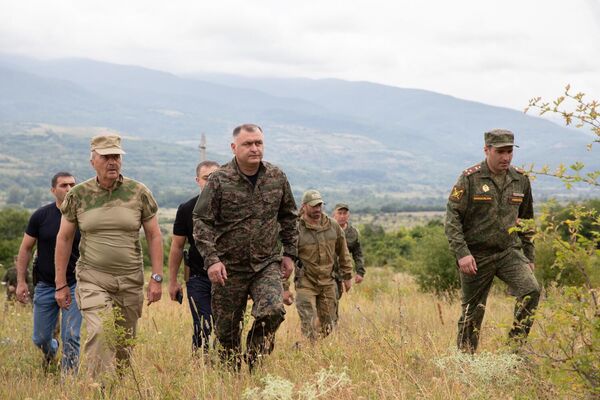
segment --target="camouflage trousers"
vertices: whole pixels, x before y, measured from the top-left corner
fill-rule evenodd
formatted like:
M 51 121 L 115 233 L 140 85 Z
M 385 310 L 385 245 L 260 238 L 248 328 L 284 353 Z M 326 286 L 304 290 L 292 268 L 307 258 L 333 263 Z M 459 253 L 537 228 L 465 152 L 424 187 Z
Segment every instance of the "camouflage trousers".
M 469 352 L 475 352 L 478 346 L 481 327 L 485 311 L 487 298 L 495 275 L 507 284 L 511 295 L 516 296 L 517 300 L 515 305 L 513 326 L 509 334 L 509 338 L 517 340 L 524 340 L 528 334 L 533 322 L 532 316 L 538 304 L 540 295 L 540 287 L 533 273 L 528 265 L 529 261 L 519 249 L 510 249 L 501 253 L 481 259 L 476 258 L 478 272 L 474 275 L 460 274 L 462 293 L 462 314 L 458 322 L 458 331 L 457 344 L 459 349 Z
M 221 346 L 221 358 L 237 370 L 241 365 L 241 338 L 245 310 L 249 296 L 253 300 L 252 313 L 254 321 L 247 335 L 246 344 L 246 360 L 250 368 L 264 355 L 270 354 L 274 348 L 276 331 L 284 319 L 285 312 L 283 304 L 281 275 L 279 263 L 273 263 L 257 272 L 246 272 L 228 271 L 228 277 L 224 286 L 212 285 L 212 309 L 215 333 Z
M 311 340 L 316 340 L 319 336 L 324 337 L 328 335 L 332 330 L 336 322 L 336 310 L 337 304 L 336 285 L 334 280 L 328 285 L 320 285 L 314 284 L 304 276 L 296 282 L 296 305 L 301 322 L 301 330 L 303 335 Z M 320 330 L 317 330 L 317 316 L 320 323 Z
M 343 281 L 340 279 L 335 279 L 336 300 L 335 309 L 335 321 L 336 325 L 339 320 L 339 306 L 341 298 L 344 292 Z

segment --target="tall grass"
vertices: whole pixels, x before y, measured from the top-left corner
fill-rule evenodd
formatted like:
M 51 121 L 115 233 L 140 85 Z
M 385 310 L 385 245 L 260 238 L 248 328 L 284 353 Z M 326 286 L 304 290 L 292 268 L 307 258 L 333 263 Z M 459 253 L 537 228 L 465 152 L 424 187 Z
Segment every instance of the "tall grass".
M 286 320 L 278 331 L 276 350 L 253 375 L 245 369 L 238 374 L 220 368 L 213 353 L 205 359 L 191 357 L 192 324 L 188 307 L 166 299 L 145 309 L 139 324 L 137 344 L 134 351 L 132 368 L 114 382 L 107 397 L 117 399 L 304 399 L 315 398 L 348 399 L 431 399 L 548 398 L 556 396 L 556 388 L 539 378 L 535 367 L 503 350 L 506 330 L 511 321 L 513 299 L 494 291 L 490 297 L 482 334 L 481 355 L 474 358 L 455 353 L 456 322 L 460 306 L 418 291 L 410 277 L 384 269 L 371 268 L 363 283 L 342 298 L 339 326 L 331 336 L 313 344 L 302 339 L 298 316 L 294 306 L 287 308 Z M 75 377 L 63 377 L 57 372 L 44 373 L 41 367 L 42 354 L 31 342 L 32 317 L 30 307 L 7 304 L 2 299 L 0 320 L 0 399 L 83 399 L 100 397 L 100 385 L 82 375 Z

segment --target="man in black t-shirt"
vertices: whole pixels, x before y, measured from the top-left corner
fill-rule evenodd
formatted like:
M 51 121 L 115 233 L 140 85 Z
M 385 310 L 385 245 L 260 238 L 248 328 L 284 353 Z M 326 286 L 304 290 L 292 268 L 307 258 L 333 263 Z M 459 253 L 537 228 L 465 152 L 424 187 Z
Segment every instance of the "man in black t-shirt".
M 172 300 L 176 300 L 177 294 L 182 288 L 177 279 L 179 268 L 183 257 L 183 253 L 186 240 L 190 245 L 188 249 L 188 256 L 185 262 L 190 271 L 190 275 L 187 284 L 187 295 L 193 320 L 194 330 L 192 341 L 193 352 L 200 348 L 207 352 L 212 323 L 211 300 L 211 283 L 204 268 L 204 261 L 197 249 L 193 236 L 193 226 L 192 213 L 197 201 L 198 195 L 179 206 L 173 228 L 173 233 L 168 263 L 169 267 L 169 293 Z M 205 185 L 208 178 L 219 166 L 215 161 L 203 161 L 196 167 L 196 181 L 201 191 Z
M 55 269 L 54 258 L 57 235 L 60 227 L 61 213 L 59 208 L 66 195 L 75 184 L 75 178 L 69 172 L 58 172 L 52 179 L 51 191 L 56 201 L 36 210 L 31 216 L 20 246 L 16 265 L 17 269 L 17 288 L 16 292 L 17 300 L 24 303 L 29 301 L 30 295 L 27 283 L 27 269 L 32 257 L 33 248 L 37 245 L 37 261 L 35 265 L 35 273 L 37 281 L 34 291 L 33 302 L 33 341 L 44 353 L 45 367 L 54 359 L 57 353 L 59 344 L 53 336 L 60 309 L 55 299 Z M 62 310 L 61 337 L 63 345 L 61 366 L 64 372 L 76 372 L 79 361 L 81 314 L 75 302 L 69 307 Z M 75 265 L 79 256 L 78 250 L 80 235 L 77 230 L 67 271 L 67 282 L 73 298 L 76 285 L 75 270 Z

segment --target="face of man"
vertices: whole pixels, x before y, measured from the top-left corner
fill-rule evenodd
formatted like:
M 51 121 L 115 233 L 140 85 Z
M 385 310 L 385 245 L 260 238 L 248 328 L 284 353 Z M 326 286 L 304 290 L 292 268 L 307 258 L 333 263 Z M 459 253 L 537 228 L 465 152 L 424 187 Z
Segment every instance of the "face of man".
M 114 181 L 118 179 L 121 171 L 122 159 L 120 154 L 101 155 L 93 151 L 93 155 L 91 161 L 90 160 L 92 166 L 95 170 L 99 181 L 101 182 Z
M 51 188 L 51 192 L 54 196 L 58 204 L 62 204 L 66 195 L 76 183 L 74 177 L 70 176 L 64 177 L 58 177 L 57 180 L 56 186 Z
M 199 171 L 199 175 L 196 177 L 196 181 L 201 190 L 204 188 L 210 175 L 213 172 L 218 169 L 218 167 L 213 165 L 214 166 L 202 166 Z
M 348 210 L 344 208 L 340 208 L 340 209 L 335 210 L 333 214 L 333 218 L 337 221 L 339 225 L 343 227 L 346 226 L 349 220 L 350 213 L 349 210 Z
M 486 146 L 484 149 L 488 166 L 493 173 L 499 173 L 508 170 L 513 156 L 513 146 L 509 146 L 501 147 L 497 148 L 492 146 Z
M 253 131 L 241 130 L 239 134 L 234 139 L 234 141 L 231 145 L 232 150 L 238 162 L 244 166 L 249 167 L 255 167 L 259 165 L 263 157 L 264 147 L 264 135 L 260 130 L 254 129 Z
M 320 203 L 314 206 L 310 206 L 308 203 L 304 203 L 306 204 L 303 204 L 304 211 L 304 215 L 309 219 L 315 222 L 320 220 L 322 215 L 322 209 L 323 203 Z

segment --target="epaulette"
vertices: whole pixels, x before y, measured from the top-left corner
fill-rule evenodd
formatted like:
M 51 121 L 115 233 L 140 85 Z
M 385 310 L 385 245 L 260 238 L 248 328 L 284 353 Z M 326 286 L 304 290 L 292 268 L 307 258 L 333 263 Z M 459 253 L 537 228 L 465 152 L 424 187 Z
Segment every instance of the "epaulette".
M 515 170 L 517 172 L 524 175 L 527 175 L 527 171 L 522 168 L 514 166 L 513 167 Z
M 464 170 L 463 173 L 464 176 L 468 176 L 474 173 L 479 171 L 481 168 L 481 164 L 476 164 Z

